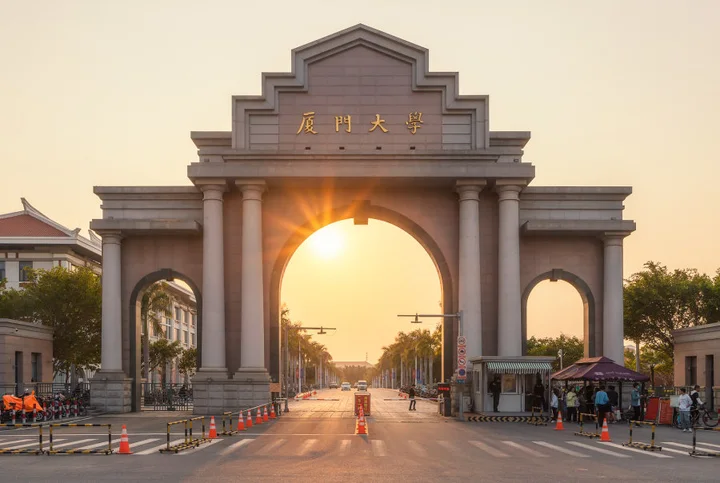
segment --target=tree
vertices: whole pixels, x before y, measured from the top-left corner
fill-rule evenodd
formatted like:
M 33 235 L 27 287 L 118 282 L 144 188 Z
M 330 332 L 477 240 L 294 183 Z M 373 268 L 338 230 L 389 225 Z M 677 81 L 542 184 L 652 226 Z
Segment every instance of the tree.
M 183 350 L 179 341 L 173 341 L 171 342 L 163 338 L 155 341 L 150 345 L 149 358 L 151 370 L 159 369 L 161 376 L 162 385 L 165 386 L 167 378 L 167 365 L 170 363 L 182 354 Z
M 141 300 L 141 321 L 143 333 L 142 339 L 144 372 L 143 376 L 147 381 L 149 378 L 149 365 L 145 362 L 150 360 L 149 353 L 150 349 L 149 338 L 149 327 L 152 327 L 154 334 L 164 337 L 164 333 L 162 319 L 163 315 L 168 317 L 172 315 L 172 311 L 173 297 L 167 292 L 165 283 L 159 282 L 152 285 L 145 290 Z
M 652 386 L 672 386 L 674 378 L 674 368 L 672 359 L 668 358 L 663 352 L 652 350 L 646 346 L 642 346 L 640 355 L 641 365 L 640 372 L 650 377 Z M 635 370 L 636 354 L 631 350 L 625 349 L 625 367 Z
M 186 384 L 188 379 L 194 375 L 197 367 L 197 348 L 188 348 L 182 352 L 178 362 L 178 370 L 184 377 Z
M 535 356 L 550 356 L 558 358 L 553 363 L 553 370 L 560 370 L 560 360 L 558 356 L 558 350 L 563 349 L 563 367 L 568 367 L 584 357 L 584 342 L 575 336 L 570 337 L 562 333 L 558 338 L 541 338 L 531 337 L 527 342 L 527 354 Z
M 5 299 L 15 303 L 15 315 L 17 319 L 40 323 L 53 328 L 53 369 L 55 374 L 62 370 L 69 374 L 76 368 L 95 368 L 100 361 L 101 333 L 101 304 L 102 294 L 100 277 L 89 268 L 81 267 L 71 271 L 60 267 L 56 267 L 51 270 L 39 270 L 27 269 L 29 280 L 22 291 L 13 291 L 9 294 L 3 294 Z
M 655 262 L 647 262 L 643 271 L 633 274 L 624 288 L 624 318 L 625 332 L 636 341 L 640 341 L 648 345 L 650 349 L 661 352 L 672 360 L 674 343 L 673 331 L 682 328 L 720 321 L 720 271 L 713 280 L 706 275 L 698 273 L 695 269 L 677 269 L 671 272 L 664 266 Z

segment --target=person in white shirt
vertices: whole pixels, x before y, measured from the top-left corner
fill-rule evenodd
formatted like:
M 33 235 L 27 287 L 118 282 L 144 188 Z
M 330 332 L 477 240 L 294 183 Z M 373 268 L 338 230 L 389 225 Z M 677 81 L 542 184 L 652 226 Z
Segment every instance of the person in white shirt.
M 680 418 L 680 427 L 683 432 L 691 432 L 690 425 L 691 427 L 690 418 L 690 412 L 692 405 L 692 401 L 691 397 L 687 394 L 685 388 L 681 388 L 680 391 L 681 394 L 678 401 L 678 406 Z
M 559 389 L 553 389 L 551 399 L 551 405 L 550 403 L 552 413 L 552 417 L 551 421 L 554 422 L 557 420 L 558 414 L 558 410 L 559 402 L 557 394 L 558 390 Z

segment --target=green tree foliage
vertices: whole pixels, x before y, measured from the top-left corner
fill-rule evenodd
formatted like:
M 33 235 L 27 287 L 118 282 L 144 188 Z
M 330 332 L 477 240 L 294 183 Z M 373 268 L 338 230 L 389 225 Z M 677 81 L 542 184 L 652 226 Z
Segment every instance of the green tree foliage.
M 553 363 L 553 370 L 560 370 L 560 360 L 558 356 L 558 350 L 563 349 L 563 367 L 568 367 L 584 357 L 584 345 L 582 340 L 575 336 L 570 337 L 562 333 L 559 337 L 553 338 L 541 338 L 531 337 L 527 342 L 527 355 L 536 356 L 550 356 L 558 358 Z
M 60 267 L 56 267 L 51 270 L 39 270 L 27 269 L 28 281 L 22 290 L 3 290 L 0 294 L 0 316 L 38 323 L 54 328 L 53 353 L 53 368 L 55 375 L 60 371 L 70 372 L 72 367 L 94 369 L 100 361 L 101 331 L 101 289 L 100 278 L 91 269 L 82 267 L 70 271 Z
M 178 361 L 178 371 L 182 374 L 187 378 L 191 377 L 195 374 L 197 367 L 197 348 L 189 348 L 183 351 Z
M 150 345 L 149 342 L 149 327 L 158 337 L 165 337 L 162 321 L 162 316 L 171 317 L 172 311 L 173 298 L 167 290 L 167 285 L 161 281 L 152 285 L 145 290 L 142 296 L 141 303 L 141 321 L 143 333 L 141 341 L 143 346 L 142 359 L 144 370 L 143 376 L 148 380 L 149 374 L 149 367 L 145 363 L 149 358 Z
M 640 356 L 641 364 L 641 368 L 640 372 L 654 379 L 654 386 L 672 386 L 674 378 L 674 368 L 672 359 L 662 352 L 650 349 L 646 346 L 641 346 Z M 635 370 L 636 358 L 634 351 L 627 349 L 625 351 L 625 367 Z M 651 378 L 651 384 L 653 383 Z
M 324 345 L 311 339 L 314 333 L 308 333 L 302 327 L 302 322 L 293 322 L 290 318 L 290 312 L 288 307 L 283 305 L 281 312 L 282 340 L 282 360 L 283 364 L 282 369 L 284 373 L 287 367 L 285 347 L 285 335 L 287 330 L 290 364 L 291 368 L 289 379 L 294 381 L 298 360 L 298 353 L 301 353 L 302 365 L 305 375 L 304 381 L 308 384 L 319 384 L 320 381 L 315 381 L 315 369 L 321 365 L 324 371 L 329 374 L 337 373 L 337 370 L 333 362 L 333 358 Z
M 167 378 L 166 370 L 168 364 L 180 356 L 184 352 L 179 341 L 173 341 L 171 342 L 163 338 L 157 340 L 150 344 L 149 358 L 150 362 L 150 369 L 153 370 L 157 369 L 160 371 L 162 384 L 165 385 Z
M 631 276 L 624 288 L 624 328 L 626 336 L 633 341 L 645 343 L 651 349 L 661 353 L 672 360 L 674 343 L 672 332 L 678 329 L 720 321 L 720 271 L 712 278 L 693 269 L 678 269 L 671 271 L 661 264 L 654 262 L 647 262 L 643 270 Z
M 373 370 L 366 377 L 380 376 L 384 370 L 400 369 L 401 363 L 407 374 L 410 369 L 414 369 L 415 357 L 417 353 L 421 373 L 427 376 L 423 379 L 436 381 L 441 379 L 442 329 L 442 324 L 438 324 L 433 332 L 426 329 L 418 329 L 410 333 L 398 332 L 393 343 L 382 348 L 383 352 Z M 412 381 L 411 372 L 408 379 Z M 399 383 L 400 377 L 399 372 L 397 376 Z

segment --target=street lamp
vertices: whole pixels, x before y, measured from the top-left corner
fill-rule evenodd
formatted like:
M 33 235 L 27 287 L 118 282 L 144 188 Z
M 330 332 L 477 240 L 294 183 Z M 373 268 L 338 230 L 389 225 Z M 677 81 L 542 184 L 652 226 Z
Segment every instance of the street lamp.
M 421 314 L 415 313 L 414 315 L 402 314 L 396 315 L 399 317 L 410 317 L 414 319 L 410 323 L 423 323 L 419 320 L 420 317 L 425 318 L 457 318 L 459 323 L 458 332 L 458 337 L 463 336 L 463 311 L 461 310 L 456 313 L 452 314 Z M 463 418 L 463 414 L 464 410 L 463 405 L 463 395 L 461 394 L 459 402 L 459 418 L 462 422 Z
M 289 336 L 290 324 L 287 325 L 285 332 L 286 363 L 285 366 L 285 412 L 289 412 L 288 402 L 289 396 L 289 381 L 290 367 L 289 344 Z M 326 330 L 338 330 L 335 328 L 330 328 L 321 326 L 319 327 L 298 327 L 298 331 L 301 330 L 319 330 L 317 334 L 322 335 L 327 334 Z

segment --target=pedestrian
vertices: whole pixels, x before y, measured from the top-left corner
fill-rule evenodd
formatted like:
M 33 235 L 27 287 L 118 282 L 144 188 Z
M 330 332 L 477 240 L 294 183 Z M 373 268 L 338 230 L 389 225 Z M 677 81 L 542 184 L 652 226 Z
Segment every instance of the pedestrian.
M 690 432 L 691 423 L 690 422 L 690 413 L 692 406 L 692 401 L 691 397 L 687 394 L 685 388 L 680 388 L 680 396 L 678 401 L 678 405 L 680 420 L 680 427 L 683 432 Z
M 415 394 L 415 390 L 414 385 L 411 385 L 408 391 L 408 395 L 410 402 L 409 407 L 409 411 L 414 411 L 416 410 L 415 405 L 416 405 Z
M 538 407 L 545 411 L 547 407 L 547 404 L 545 394 L 545 390 L 541 377 L 538 372 L 536 375 L 536 383 L 533 390 L 534 398 L 533 406 Z
M 619 394 L 615 389 L 615 385 L 610 385 L 608 389 L 607 394 L 609 399 L 610 409 L 610 416 L 608 419 L 609 422 L 615 423 L 618 420 L 615 416 L 615 412 L 618 408 L 619 404 Z
M 574 388 L 570 388 L 566 396 L 567 416 L 567 421 L 577 421 L 577 406 L 579 402 L 577 394 Z
M 594 400 L 597 417 L 597 423 L 599 428 L 603 426 L 603 422 L 606 416 L 606 414 L 610 409 L 609 398 L 605 390 L 605 386 L 601 385 L 597 391 L 595 395 L 595 400 Z
M 699 408 L 703 406 L 703 402 L 700 398 L 700 392 L 699 394 L 700 386 L 696 384 L 690 394 L 690 399 L 691 397 L 692 403 L 691 414 L 693 422 L 698 420 Z
M 559 402 L 557 393 L 558 391 L 557 389 L 553 389 L 552 391 L 550 407 L 551 407 L 552 414 L 551 419 L 552 417 L 551 422 L 555 422 L 557 420 L 558 414 L 558 410 Z
M 488 390 L 492 394 L 493 402 L 493 412 L 499 412 L 499 403 L 501 391 L 501 384 L 500 377 L 497 373 L 491 382 L 490 382 Z
M 639 383 L 633 383 L 633 388 L 631 392 L 631 408 L 633 411 L 633 419 L 635 422 L 635 426 L 640 427 L 640 425 L 636 422 L 641 420 L 641 413 L 642 415 L 641 406 L 641 396 L 640 392 Z

